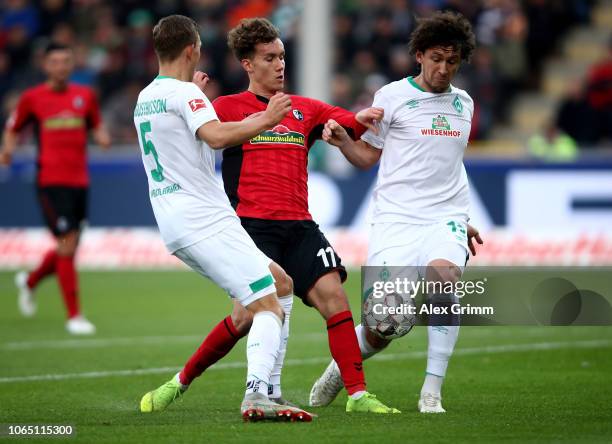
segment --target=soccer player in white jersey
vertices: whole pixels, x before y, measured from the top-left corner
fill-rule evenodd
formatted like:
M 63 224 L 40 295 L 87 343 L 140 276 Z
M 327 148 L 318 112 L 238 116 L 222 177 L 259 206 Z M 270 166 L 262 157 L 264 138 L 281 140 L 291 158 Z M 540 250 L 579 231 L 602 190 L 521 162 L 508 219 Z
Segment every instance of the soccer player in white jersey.
M 195 70 L 200 58 L 201 44 L 197 24 L 187 16 L 174 15 L 162 18 L 153 30 L 153 43 L 159 62 L 159 75 L 140 94 L 133 115 L 148 179 L 150 200 L 161 235 L 169 251 L 197 272 L 211 279 L 254 314 L 247 344 L 247 389 L 240 409 L 244 420 L 272 419 L 311 420 L 312 416 L 303 410 L 277 404 L 269 400 L 267 394 L 270 376 L 278 354 L 284 313 L 277 299 L 274 277 L 287 279 L 280 267 L 270 268 L 271 261 L 257 248 L 242 226 L 215 174 L 214 149 L 240 144 L 280 122 L 291 108 L 291 101 L 288 95 L 275 94 L 262 114 L 240 122 L 221 123 L 202 89 L 207 81 L 206 75 Z M 142 412 L 158 411 L 158 402 L 166 402 L 168 393 L 178 397 L 185 389 L 176 377 L 158 389 L 148 393 L 142 398 L 140 406 Z
M 367 266 L 414 266 L 420 277 L 437 282 L 458 282 L 465 266 L 469 249 L 475 254 L 473 240 L 483 243 L 477 231 L 468 225 L 469 204 L 468 181 L 462 160 L 468 141 L 474 109 L 473 100 L 466 92 L 450 84 L 462 61 L 468 61 L 475 46 L 475 39 L 469 22 L 461 15 L 448 12 L 438 12 L 420 22 L 411 37 L 410 48 L 421 68 L 420 74 L 385 85 L 376 93 L 373 104 L 383 116 L 376 131 L 368 130 L 359 141 L 353 141 L 342 127 L 330 119 L 324 129 L 323 138 L 340 149 L 350 162 L 359 168 L 368 168 L 381 161 L 372 199 L 371 230 Z M 453 319 L 442 325 L 428 325 L 428 353 L 426 374 L 418 405 L 422 413 L 442 413 L 441 390 L 448 363 L 457 339 L 459 327 L 458 319 Z M 342 386 L 333 360 L 311 389 L 310 406 L 321 406 L 331 403 Z M 385 348 L 389 342 L 359 325 L 356 330 L 363 358 L 368 358 Z

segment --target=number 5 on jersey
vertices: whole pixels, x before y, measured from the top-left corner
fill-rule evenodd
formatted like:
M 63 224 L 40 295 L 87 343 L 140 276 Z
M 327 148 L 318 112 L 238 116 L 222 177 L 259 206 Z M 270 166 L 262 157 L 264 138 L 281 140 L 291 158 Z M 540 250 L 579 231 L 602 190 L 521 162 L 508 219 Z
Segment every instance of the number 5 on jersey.
M 162 182 L 164 179 L 163 172 L 163 168 L 159 162 L 157 153 L 154 145 L 152 141 L 146 139 L 146 134 L 152 131 L 150 121 L 144 121 L 139 125 L 141 139 L 144 153 L 145 155 L 152 154 L 156 165 L 155 169 L 150 170 L 151 176 L 155 182 Z
M 331 265 L 330 264 L 327 258 L 326 253 L 328 253 L 330 257 L 332 265 L 332 267 L 336 267 L 336 262 L 334 252 L 331 246 L 328 246 L 330 247 L 320 249 L 317 254 L 317 257 L 321 257 L 325 267 L 329 267 Z

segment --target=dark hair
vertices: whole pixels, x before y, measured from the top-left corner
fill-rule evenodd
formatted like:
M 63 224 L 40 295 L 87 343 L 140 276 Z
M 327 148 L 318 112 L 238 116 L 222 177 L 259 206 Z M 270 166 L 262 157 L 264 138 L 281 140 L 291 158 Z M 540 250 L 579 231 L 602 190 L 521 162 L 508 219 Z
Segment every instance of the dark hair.
M 228 37 L 228 46 L 239 61 L 247 58 L 251 58 L 255 50 L 255 46 L 260 43 L 270 43 L 280 37 L 278 29 L 268 20 L 264 18 L 252 18 L 241 20 L 237 26 L 230 30 Z
M 172 61 L 179 57 L 185 47 L 197 43 L 199 34 L 197 23 L 191 18 L 181 15 L 170 15 L 159 20 L 153 29 L 153 45 L 156 53 L 160 61 Z
M 417 28 L 412 32 L 409 44 L 410 52 L 413 56 L 418 51 L 424 52 L 428 49 L 435 47 L 445 47 L 450 46 L 459 51 L 461 59 L 465 61 L 469 61 L 475 48 L 475 37 L 470 22 L 461 14 L 448 11 L 434 13 L 429 17 L 418 20 Z
M 56 51 L 71 51 L 70 47 L 66 45 L 54 42 L 50 42 L 45 48 L 44 51 L 44 55 L 46 56 L 50 54 L 51 52 Z

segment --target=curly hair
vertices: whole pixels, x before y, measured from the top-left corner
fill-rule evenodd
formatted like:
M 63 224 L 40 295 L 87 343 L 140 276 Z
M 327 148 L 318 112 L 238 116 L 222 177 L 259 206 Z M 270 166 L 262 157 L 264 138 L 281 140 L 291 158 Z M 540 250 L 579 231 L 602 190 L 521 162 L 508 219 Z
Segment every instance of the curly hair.
M 228 32 L 228 46 L 239 61 L 253 56 L 255 50 L 255 46 L 260 43 L 270 43 L 280 37 L 278 29 L 268 20 L 264 18 L 251 18 L 241 20 L 239 24 Z
M 428 49 L 435 47 L 446 47 L 451 46 L 460 53 L 461 60 L 465 61 L 469 61 L 475 48 L 475 37 L 470 22 L 461 14 L 448 11 L 438 12 L 427 18 L 420 19 L 416 28 L 412 33 L 409 44 L 410 53 L 414 55 L 417 51 L 424 52 Z

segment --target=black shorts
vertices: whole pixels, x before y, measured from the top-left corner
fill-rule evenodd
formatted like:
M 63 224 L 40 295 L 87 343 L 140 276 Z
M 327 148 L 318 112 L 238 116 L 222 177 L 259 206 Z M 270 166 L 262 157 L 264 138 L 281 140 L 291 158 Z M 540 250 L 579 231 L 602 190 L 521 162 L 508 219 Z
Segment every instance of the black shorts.
M 38 187 L 38 198 L 47 227 L 52 231 L 55 236 L 59 236 L 75 230 L 80 230 L 83 223 L 86 219 L 87 209 L 88 188 L 78 187 L 49 186 L 47 187 Z
M 347 277 L 346 268 L 341 264 L 341 260 L 315 222 L 310 220 L 294 221 L 241 218 L 242 225 L 260 250 L 283 268 L 292 279 L 294 286 L 294 294 L 302 299 L 305 304 L 310 305 L 306 301 L 306 295 L 321 276 L 334 271 L 338 272 L 343 283 Z

